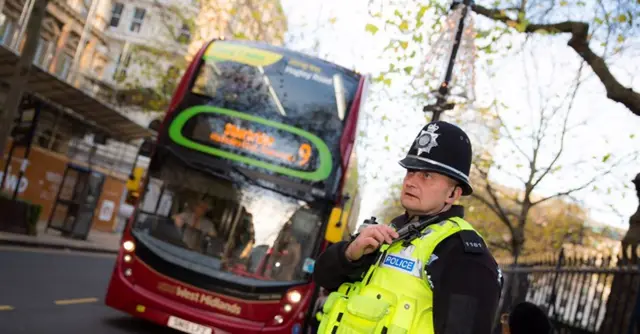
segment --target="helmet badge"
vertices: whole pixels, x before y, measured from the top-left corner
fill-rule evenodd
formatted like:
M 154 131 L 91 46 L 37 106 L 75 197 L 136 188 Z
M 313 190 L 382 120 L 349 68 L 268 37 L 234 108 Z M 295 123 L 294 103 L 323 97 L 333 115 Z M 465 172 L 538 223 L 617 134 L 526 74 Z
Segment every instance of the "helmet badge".
M 436 132 L 440 127 L 436 124 L 431 124 L 427 126 L 427 131 L 422 130 L 416 139 L 417 147 L 417 155 L 421 155 L 422 152 L 430 153 L 430 150 L 434 147 L 438 146 L 436 139 L 440 136 Z

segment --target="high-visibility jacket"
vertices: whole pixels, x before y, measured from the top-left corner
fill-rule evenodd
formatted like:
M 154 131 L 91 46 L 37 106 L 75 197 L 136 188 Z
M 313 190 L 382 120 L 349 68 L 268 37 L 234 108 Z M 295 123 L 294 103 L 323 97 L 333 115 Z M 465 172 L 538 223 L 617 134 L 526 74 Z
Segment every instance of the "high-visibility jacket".
M 322 334 L 381 333 L 391 334 L 410 333 L 434 334 L 433 317 L 433 300 L 432 285 L 426 267 L 432 259 L 433 251 L 439 243 L 451 235 L 464 230 L 476 231 L 468 222 L 458 217 L 453 217 L 439 223 L 430 225 L 422 231 L 421 237 L 415 239 L 409 244 L 398 242 L 380 247 L 380 255 L 377 260 L 368 270 L 361 281 L 353 283 L 343 283 L 337 290 L 329 295 L 323 307 L 318 333 Z

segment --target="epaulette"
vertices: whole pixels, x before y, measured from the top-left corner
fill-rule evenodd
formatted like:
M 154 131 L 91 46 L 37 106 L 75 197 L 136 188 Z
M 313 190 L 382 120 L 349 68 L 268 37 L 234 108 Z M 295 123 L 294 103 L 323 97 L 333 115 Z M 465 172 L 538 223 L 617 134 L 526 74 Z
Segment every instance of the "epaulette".
M 487 252 L 487 247 L 482 238 L 479 234 L 474 231 L 470 230 L 463 230 L 457 233 L 460 237 L 462 241 L 465 253 L 483 254 Z

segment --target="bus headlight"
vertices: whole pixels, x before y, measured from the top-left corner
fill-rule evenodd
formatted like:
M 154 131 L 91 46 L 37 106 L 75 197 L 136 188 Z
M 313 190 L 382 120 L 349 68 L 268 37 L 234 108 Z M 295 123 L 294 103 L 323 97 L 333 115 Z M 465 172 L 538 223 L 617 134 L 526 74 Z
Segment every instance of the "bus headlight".
M 124 256 L 124 261 L 125 263 L 129 263 L 133 260 L 132 259 L 131 255 L 127 254 L 125 255 Z
M 303 301 L 303 294 L 297 289 L 295 288 L 285 293 L 285 294 L 281 300 L 281 306 L 277 314 L 273 318 L 271 326 L 279 326 L 294 319 L 299 311 L 300 305 Z M 304 316 L 304 312 L 301 312 L 303 318 Z
M 300 302 L 302 298 L 302 297 L 299 291 L 294 290 L 287 293 L 287 298 L 291 303 L 296 304 Z
M 135 249 L 135 243 L 132 241 L 128 240 L 124 242 L 123 245 L 124 250 L 128 252 L 133 252 Z

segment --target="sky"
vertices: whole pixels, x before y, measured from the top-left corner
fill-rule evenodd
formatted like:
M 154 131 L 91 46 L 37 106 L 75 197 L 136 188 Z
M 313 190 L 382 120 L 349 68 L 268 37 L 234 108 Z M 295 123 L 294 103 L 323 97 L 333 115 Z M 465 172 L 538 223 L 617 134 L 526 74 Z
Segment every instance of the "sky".
M 577 92 L 568 118 L 571 129 L 564 142 L 563 153 L 558 163 L 562 168 L 540 184 L 539 195 L 546 196 L 579 186 L 602 174 L 607 174 L 598 178 L 597 189 L 590 186 L 575 194 L 575 198 L 589 210 L 590 216 L 595 221 L 623 228 L 628 227 L 628 217 L 638 208 L 638 201 L 630 181 L 640 170 L 640 163 L 630 157 L 640 149 L 640 117 L 634 115 L 620 104 L 607 99 L 602 85 L 588 68 L 584 68 L 581 85 Z M 510 108 L 501 113 L 505 122 L 517 137 L 517 144 L 525 150 L 530 143 L 526 134 L 534 128 L 540 106 L 554 107 L 561 96 L 571 96 L 571 81 L 575 78 L 580 63 L 574 51 L 566 46 L 566 37 L 543 39 L 532 43 L 519 54 L 496 58 L 491 66 L 481 57 L 476 63 L 476 92 L 478 106 L 496 97 Z M 282 0 L 289 22 L 289 30 L 294 38 L 289 47 L 307 52 L 317 41 L 317 55 L 341 65 L 365 73 L 374 73 L 388 66 L 389 62 L 379 59 L 380 50 L 386 45 L 386 40 L 365 32 L 364 26 L 370 22 L 366 0 L 341 1 L 333 0 L 306 2 Z M 420 107 L 405 101 L 384 101 L 385 96 L 376 96 L 380 101 L 376 110 L 369 103 L 364 110 L 370 117 L 358 125 L 368 135 L 359 139 L 356 149 L 360 160 L 362 201 L 359 221 L 376 214 L 383 204 L 390 184 L 401 182 L 403 171 L 397 162 L 426 121 Z M 640 91 L 640 76 L 632 78 L 631 73 L 640 73 L 639 66 L 632 61 L 633 56 L 617 59 L 616 65 L 611 68 L 615 76 L 624 84 Z M 513 145 L 509 140 L 503 139 L 495 143 L 494 151 L 504 166 L 512 166 L 511 172 L 522 176 L 524 171 L 514 167 L 523 162 L 521 154 L 512 153 Z M 563 114 L 558 114 L 558 121 L 551 123 L 541 149 L 543 161 L 549 162 L 558 146 Z M 504 173 L 492 173 L 490 177 L 499 183 L 510 187 L 523 188 L 517 179 Z M 391 94 L 399 94 L 399 89 L 394 83 Z M 386 116 L 384 122 L 377 122 L 382 111 Z M 612 169 L 612 162 L 624 161 Z M 329 18 L 335 18 L 335 23 L 328 24 Z M 532 65 L 532 59 L 537 59 L 536 66 Z M 393 133 L 390 129 L 402 129 Z M 601 162 L 608 155 L 607 162 Z

